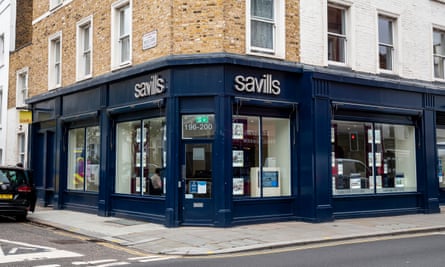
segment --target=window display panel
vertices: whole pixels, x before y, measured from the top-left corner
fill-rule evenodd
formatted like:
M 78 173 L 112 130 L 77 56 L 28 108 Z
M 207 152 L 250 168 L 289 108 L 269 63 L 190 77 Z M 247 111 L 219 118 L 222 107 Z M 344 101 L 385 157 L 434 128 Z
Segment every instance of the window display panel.
M 414 126 L 380 124 L 376 124 L 375 134 L 376 156 L 376 167 L 378 167 L 378 173 L 382 178 L 382 186 L 377 188 L 377 192 L 385 193 L 386 192 L 408 192 L 417 190 L 416 177 L 415 133 Z
M 233 183 L 233 196 L 258 197 L 287 196 L 291 194 L 290 183 L 290 124 L 289 119 L 257 117 L 255 116 L 233 116 L 232 131 L 232 149 Z
M 333 121 L 331 126 L 332 162 L 332 186 L 334 195 L 347 194 L 359 194 L 374 193 L 374 181 L 372 165 L 373 165 L 372 124 L 360 122 L 355 122 Z
M 445 165 L 445 129 L 437 129 L 436 134 L 438 159 L 437 166 L 437 174 L 440 188 L 443 189 L 445 188 L 445 181 L 444 177 Z
M 87 158 L 85 170 L 86 170 L 86 191 L 93 191 L 97 192 L 99 189 L 99 173 L 100 169 L 99 165 L 100 159 L 100 130 L 98 126 L 86 128 L 86 158 Z
M 166 149 L 165 118 L 157 118 L 127 122 L 117 123 L 116 160 L 116 176 L 115 189 L 116 193 L 126 194 L 147 195 L 161 195 L 165 194 L 165 177 L 164 172 L 166 165 Z
M 144 192 L 153 195 L 160 195 L 165 194 L 165 179 L 164 170 L 166 167 L 166 147 L 165 118 L 156 118 L 152 119 L 143 120 L 144 137 L 141 141 L 143 145 L 142 149 L 143 161 L 143 176 L 147 181 L 148 187 Z
M 85 131 L 83 127 L 78 129 L 73 129 L 69 130 L 68 137 L 68 160 L 67 183 L 67 188 L 70 190 L 84 190 L 84 182 L 85 168 L 84 160 L 85 155 L 84 146 Z
M 291 194 L 290 185 L 290 124 L 289 119 L 271 118 L 263 118 L 262 123 L 262 142 L 263 150 L 262 148 L 263 175 L 262 179 L 263 193 L 264 196 L 288 196 Z
M 412 192 L 417 190 L 416 177 L 415 132 L 414 126 L 344 121 L 333 121 L 331 126 L 332 160 L 333 195 L 352 194 L 402 192 Z

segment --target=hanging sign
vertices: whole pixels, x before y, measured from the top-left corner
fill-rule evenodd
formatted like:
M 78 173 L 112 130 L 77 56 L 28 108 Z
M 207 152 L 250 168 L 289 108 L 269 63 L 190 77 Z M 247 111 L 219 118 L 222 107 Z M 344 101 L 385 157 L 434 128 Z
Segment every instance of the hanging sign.
M 19 113 L 19 123 L 27 124 L 32 123 L 32 111 L 26 110 L 20 110 Z

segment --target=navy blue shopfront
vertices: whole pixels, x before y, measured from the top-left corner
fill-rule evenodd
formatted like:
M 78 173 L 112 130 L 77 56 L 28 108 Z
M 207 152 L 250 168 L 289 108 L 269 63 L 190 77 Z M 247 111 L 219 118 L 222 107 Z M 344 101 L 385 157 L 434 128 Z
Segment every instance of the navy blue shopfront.
M 334 218 L 420 212 L 437 212 L 439 204 L 436 167 L 432 160 L 437 154 L 426 152 L 436 148 L 434 107 L 430 106 L 426 89 L 361 79 L 323 72 L 306 71 L 298 64 L 226 54 L 200 56 L 171 57 L 121 70 L 32 98 L 28 101 L 34 114 L 31 132 L 31 166 L 35 171 L 40 203 L 59 209 L 71 209 L 100 215 L 135 218 L 164 224 L 168 226 L 194 225 L 230 226 L 239 224 L 285 220 L 328 221 Z M 357 132 L 359 142 L 351 144 L 345 141 L 345 137 Z M 365 170 L 348 170 L 347 164 L 359 162 Z M 407 160 L 414 161 L 416 169 L 402 167 Z M 336 146 L 343 146 L 344 154 L 336 154 Z M 356 131 L 349 131 L 349 126 L 358 127 Z M 403 132 L 403 138 L 393 138 Z

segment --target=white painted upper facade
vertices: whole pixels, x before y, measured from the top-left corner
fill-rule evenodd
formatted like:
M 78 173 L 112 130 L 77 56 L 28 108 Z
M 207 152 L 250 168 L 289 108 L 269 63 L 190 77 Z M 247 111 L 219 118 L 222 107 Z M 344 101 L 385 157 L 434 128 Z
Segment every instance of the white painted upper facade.
M 7 0 L 0 0 L 0 164 L 6 164 L 6 156 L 7 117 L 8 96 L 9 70 L 9 54 L 13 41 L 11 38 L 11 22 L 12 14 L 11 1 Z
M 344 66 L 355 71 L 376 74 L 393 74 L 403 78 L 430 81 L 445 81 L 434 76 L 433 51 L 433 29 L 445 30 L 445 0 L 300 0 L 301 63 L 318 66 Z M 344 22 L 345 26 L 346 45 L 345 62 L 341 63 L 328 60 L 328 5 L 345 10 Z M 379 64 L 379 25 L 378 20 L 379 16 L 387 16 L 393 20 L 393 65 L 391 70 L 382 69 Z

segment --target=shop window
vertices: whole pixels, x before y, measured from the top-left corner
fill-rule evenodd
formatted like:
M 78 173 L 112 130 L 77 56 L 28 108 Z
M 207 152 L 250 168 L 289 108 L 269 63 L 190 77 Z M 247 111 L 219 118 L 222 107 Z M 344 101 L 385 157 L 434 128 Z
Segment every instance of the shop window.
M 246 0 L 247 23 L 246 28 L 246 46 L 249 53 L 255 53 L 279 57 L 284 57 L 285 44 L 284 23 L 284 1 L 278 0 Z
M 120 0 L 113 4 L 112 9 L 112 45 L 111 49 L 112 53 L 112 68 L 117 68 L 121 67 L 125 65 L 131 64 L 131 55 L 132 45 L 131 41 L 132 21 L 132 16 L 131 1 L 127 0 Z
M 252 116 L 233 116 L 232 131 L 232 155 L 233 177 L 233 195 L 237 197 L 269 197 L 288 196 L 291 194 L 290 181 L 290 123 L 289 119 Z
M 100 130 L 98 126 L 92 126 L 94 127 L 78 128 L 69 130 L 68 137 L 68 155 L 67 188 L 70 190 L 89 191 L 98 192 L 99 188 L 100 158 Z
M 445 79 L 445 67 L 444 69 L 445 63 L 445 31 L 443 31 L 435 29 L 433 32 L 433 55 L 434 73 L 434 77 L 440 79 Z
M 445 189 L 445 179 L 444 175 L 445 167 L 445 129 L 438 129 L 436 130 L 437 148 L 438 157 L 437 168 L 438 166 L 437 172 L 439 183 L 439 185 L 441 189 Z
M 164 117 L 156 118 L 118 123 L 116 131 L 116 169 L 115 192 L 122 194 L 147 195 L 165 195 L 165 184 L 166 152 L 166 121 Z
M 84 19 L 77 23 L 77 79 L 79 80 L 91 77 L 92 73 L 92 61 L 91 63 L 92 57 L 92 16 L 91 16 Z
M 346 10 L 345 8 L 332 5 L 328 5 L 328 26 L 327 24 L 328 31 L 328 60 L 334 62 L 346 64 L 346 50 L 347 46 L 346 29 Z
M 59 32 L 49 38 L 49 58 L 48 63 L 49 61 L 48 72 L 48 88 L 53 89 L 61 86 L 61 80 L 62 76 L 61 74 L 62 70 L 62 66 L 61 62 L 62 58 L 61 51 L 62 39 L 61 32 Z
M 332 157 L 332 186 L 334 195 L 355 194 L 366 194 L 400 192 L 413 192 L 417 191 L 415 140 L 415 131 L 414 126 L 376 123 L 333 121 L 331 129 Z
M 395 19 L 386 16 L 380 15 L 378 17 L 378 31 L 379 37 L 378 41 L 379 61 L 379 69 L 384 70 L 393 71 L 395 43 L 394 40 L 394 33 Z

